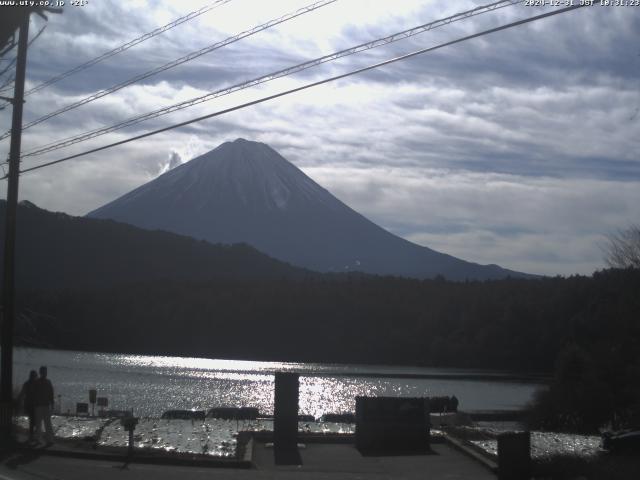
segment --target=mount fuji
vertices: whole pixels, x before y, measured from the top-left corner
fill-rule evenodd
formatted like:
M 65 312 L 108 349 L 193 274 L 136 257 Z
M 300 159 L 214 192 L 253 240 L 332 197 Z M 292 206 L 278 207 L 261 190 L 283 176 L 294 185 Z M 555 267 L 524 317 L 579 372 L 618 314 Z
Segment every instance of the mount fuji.
M 386 274 L 417 278 L 430 278 L 441 275 L 454 280 L 503 278 L 509 276 L 528 276 L 493 265 L 482 265 L 465 261 L 407 241 L 378 226 L 340 201 L 266 144 L 239 139 L 223 144 L 211 151 L 173 169 L 117 199 L 89 213 L 89 217 L 114 220 L 153 230 L 165 230 L 215 243 L 246 243 L 277 259 L 321 272 L 357 271 L 374 274 Z

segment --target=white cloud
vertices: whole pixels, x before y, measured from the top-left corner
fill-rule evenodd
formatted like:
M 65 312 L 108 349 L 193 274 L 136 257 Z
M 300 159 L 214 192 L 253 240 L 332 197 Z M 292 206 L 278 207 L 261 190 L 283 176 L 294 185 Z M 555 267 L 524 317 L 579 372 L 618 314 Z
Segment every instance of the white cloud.
M 543 274 L 574 273 L 588 274 L 603 267 L 600 242 L 619 226 L 637 222 L 637 207 L 640 203 L 640 191 L 636 182 L 585 179 L 535 178 L 500 174 L 401 167 L 397 168 L 346 168 L 340 165 L 304 168 L 305 172 L 350 206 L 391 231 L 422 245 L 479 263 L 495 263 L 498 257 L 501 265 L 517 270 Z
M 638 220 L 640 181 L 638 122 L 640 106 L 639 56 L 632 48 L 640 22 L 637 8 L 594 8 L 573 12 L 302 92 L 22 176 L 20 195 L 46 208 L 81 215 L 152 179 L 175 154 L 185 161 L 239 136 L 268 143 L 355 209 L 406 238 L 466 259 L 540 273 L 588 273 L 601 266 L 598 242 L 604 234 Z M 25 149 L 156 109 L 311 58 L 465 10 L 481 2 L 414 1 L 390 2 L 354 0 L 339 2 L 120 91 L 25 132 Z M 24 119 L 31 120 L 100 89 L 307 4 L 301 0 L 262 2 L 237 0 L 28 98 Z M 29 86 L 201 6 L 201 2 L 134 2 L 95 2 L 86 9 L 68 8 L 62 16 L 52 17 L 46 31 L 29 52 Z M 516 6 L 474 18 L 404 41 L 207 103 L 61 151 L 23 161 L 29 166 L 241 103 L 507 21 L 538 13 L 542 10 Z M 9 128 L 9 109 L 0 114 L 0 127 Z

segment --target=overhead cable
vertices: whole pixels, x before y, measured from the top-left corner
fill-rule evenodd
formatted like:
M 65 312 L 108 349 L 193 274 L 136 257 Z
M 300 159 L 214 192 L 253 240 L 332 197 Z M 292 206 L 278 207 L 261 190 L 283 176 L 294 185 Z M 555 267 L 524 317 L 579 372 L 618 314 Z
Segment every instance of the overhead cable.
M 163 26 L 159 27 L 96 57 L 73 68 L 49 79 L 39 84 L 25 92 L 25 96 L 32 94 L 94 65 L 111 57 L 127 50 L 132 47 L 193 19 L 233 0 L 216 0 L 207 4 L 199 9 L 182 16 Z
M 542 19 L 575 10 L 591 4 L 583 4 L 566 7 L 556 10 L 510 23 L 463 37 L 435 46 L 422 49 L 381 62 L 365 67 L 304 85 L 275 94 L 263 97 L 259 99 L 202 116 L 186 121 L 105 145 L 59 159 L 21 170 L 20 174 L 36 170 L 118 146 L 191 124 L 215 117 L 300 91 L 371 70 L 400 61 L 479 37 L 511 28 Z
M 0 93 L 6 90 L 10 90 L 9 86 L 14 80 L 13 76 L 10 76 L 5 80 L 0 81 Z M 0 76 L 1 76 L 14 66 L 17 60 L 17 55 L 11 59 L 6 67 L 0 72 Z M 44 31 L 47 25 L 45 23 L 40 29 L 37 33 L 28 43 L 29 48 Z M 12 103 L 10 101 L 0 105 L 0 110 L 2 110 Z
M 6 59 L 7 61 L 7 63 L 5 67 L 1 70 L 0 71 L 0 76 L 4 75 L 7 72 L 11 69 L 12 69 L 16 62 L 17 58 L 17 56 L 10 59 Z
M 56 116 L 79 107 L 110 94 L 135 83 L 172 68 L 195 59 L 201 56 L 277 25 L 337 1 L 338 0 L 321 0 L 272 20 L 230 37 L 214 44 L 188 54 L 154 69 L 138 75 L 106 89 L 101 90 L 83 99 L 45 115 L 23 125 L 22 129 L 24 130 L 50 119 Z M 10 130 L 0 136 L 0 141 L 10 135 Z
M 212 92 L 122 121 L 117 124 L 88 131 L 81 134 L 36 147 L 23 154 L 22 158 L 40 155 L 125 128 L 154 118 L 168 114 L 242 90 L 280 78 L 332 61 L 367 50 L 385 45 L 458 21 L 518 3 L 511 1 L 498 1 L 409 29 L 346 49 L 336 52 L 277 71 Z

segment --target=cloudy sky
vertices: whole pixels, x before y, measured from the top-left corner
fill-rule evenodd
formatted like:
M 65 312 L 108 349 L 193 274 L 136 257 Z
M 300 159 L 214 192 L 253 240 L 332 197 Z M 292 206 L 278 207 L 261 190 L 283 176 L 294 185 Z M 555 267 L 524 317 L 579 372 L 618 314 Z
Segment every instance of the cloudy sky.
M 490 35 L 132 143 L 22 175 L 19 195 L 46 209 L 82 215 L 158 176 L 165 170 L 237 137 L 266 142 L 348 205 L 389 230 L 412 241 L 478 263 L 496 263 L 515 270 L 552 275 L 588 274 L 603 267 L 602 246 L 608 233 L 640 221 L 640 7 L 591 6 Z M 330 53 L 468 10 L 490 1 L 402 0 L 341 0 L 261 32 L 49 120 L 23 132 L 23 151 L 220 89 Z M 27 122 L 125 80 L 309 4 L 300 0 L 233 0 L 186 23 L 28 97 L 24 115 Z M 142 0 L 90 0 L 86 6 L 65 6 L 63 15 L 51 15 L 45 29 L 28 52 L 27 89 L 202 6 L 206 1 Z M 61 150 L 22 160 L 25 168 L 354 69 L 554 9 L 518 4 L 454 23 L 397 42 L 236 93 Z M 0 112 L 1 131 L 10 128 L 10 108 Z M 32 36 L 46 23 L 39 18 L 31 19 Z M 9 141 L 3 140 L 0 154 L 6 157 Z M 6 196 L 6 181 L 2 181 L 0 194 Z

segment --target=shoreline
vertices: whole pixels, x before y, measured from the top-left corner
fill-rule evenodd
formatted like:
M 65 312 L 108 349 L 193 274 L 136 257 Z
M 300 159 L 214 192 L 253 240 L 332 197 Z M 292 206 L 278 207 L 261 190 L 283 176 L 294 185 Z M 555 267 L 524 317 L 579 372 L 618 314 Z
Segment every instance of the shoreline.
M 259 371 L 248 369 L 226 369 L 218 367 L 214 370 L 226 373 L 273 375 L 277 372 L 284 372 L 297 373 L 301 376 L 310 377 L 349 377 L 372 378 L 414 379 L 457 380 L 498 381 L 513 383 L 531 383 L 546 385 L 551 381 L 552 374 L 548 372 L 521 372 L 510 370 L 499 370 L 492 368 L 468 368 L 453 366 L 440 366 L 393 364 L 365 363 L 350 363 L 323 361 L 260 359 L 214 358 L 173 355 L 165 355 L 153 353 L 114 352 L 70 349 L 24 345 L 17 345 L 13 348 L 50 352 L 62 352 L 73 354 L 120 355 L 128 356 L 155 357 L 166 359 L 194 360 L 205 362 L 228 362 L 270 364 L 282 364 L 281 368 L 266 369 Z M 387 369 L 398 370 L 440 370 L 451 371 L 441 373 L 416 371 L 412 372 L 391 371 Z M 374 370 L 369 372 L 361 372 L 345 371 L 350 368 Z M 310 368 L 319 367 L 318 371 L 297 367 L 301 364 L 307 364 Z

